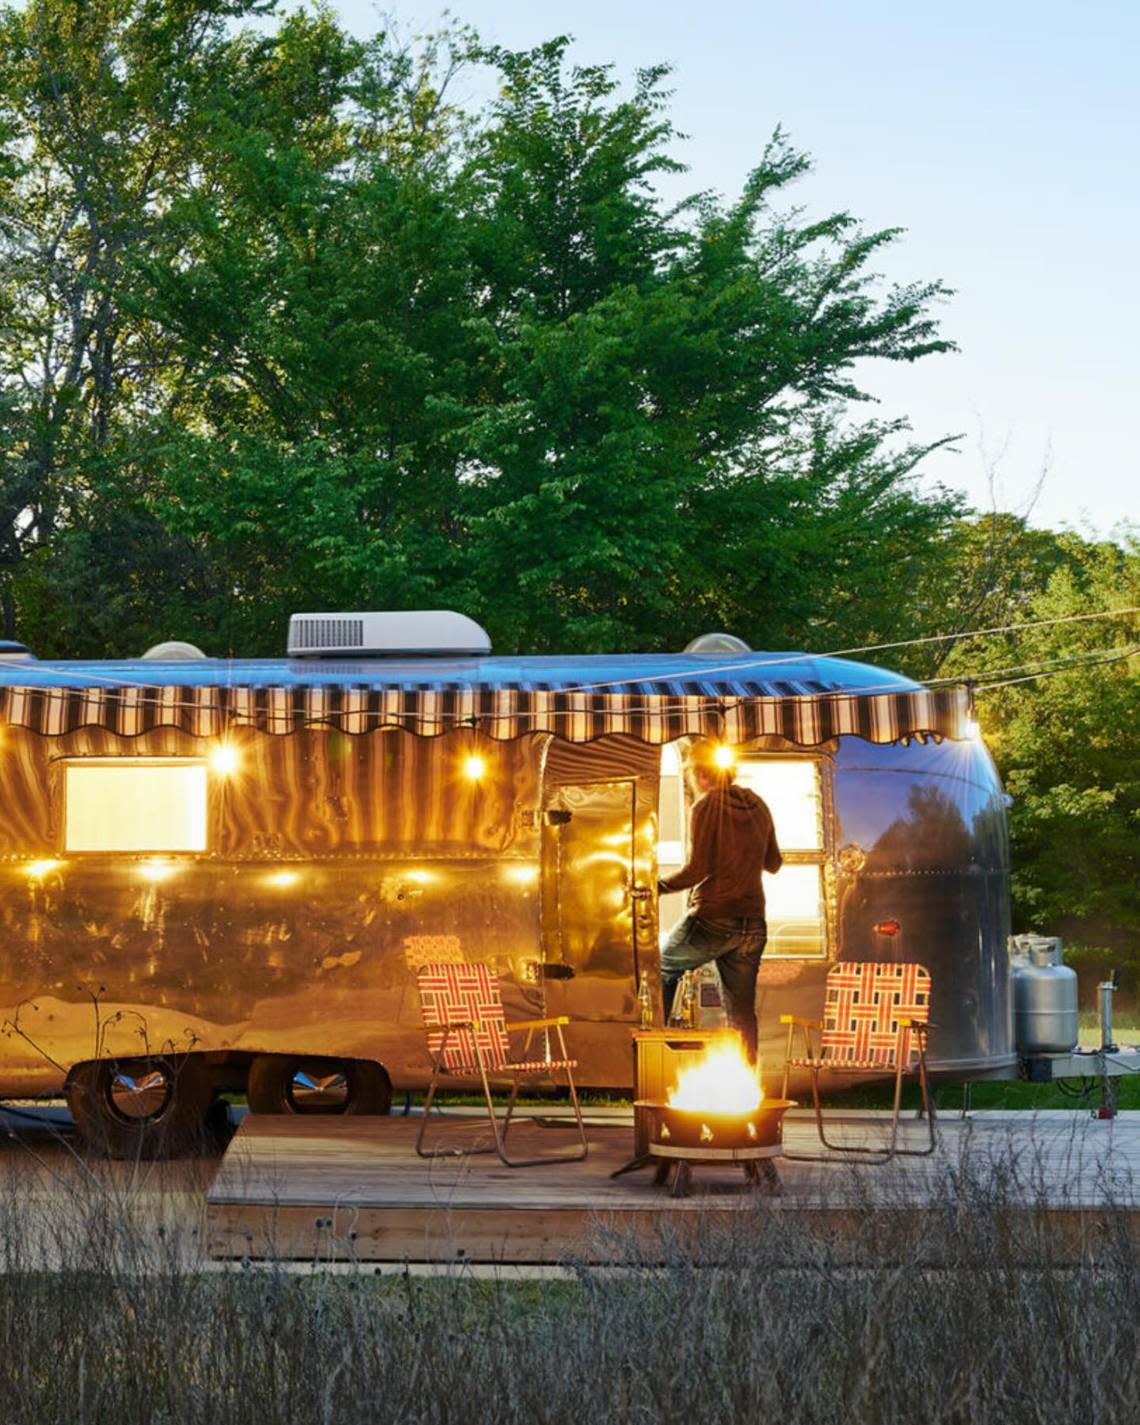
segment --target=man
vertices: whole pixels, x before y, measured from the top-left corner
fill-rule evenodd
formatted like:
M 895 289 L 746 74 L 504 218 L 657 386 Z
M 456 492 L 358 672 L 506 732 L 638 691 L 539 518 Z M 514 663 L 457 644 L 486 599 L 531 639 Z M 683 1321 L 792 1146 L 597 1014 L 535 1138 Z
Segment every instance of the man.
M 667 937 L 660 956 L 666 1021 L 671 1012 L 677 984 L 684 972 L 715 960 L 721 978 L 728 1023 L 739 1031 L 750 1062 L 756 1063 L 758 1031 L 755 1009 L 755 988 L 760 961 L 767 937 L 762 871 L 777 872 L 782 862 L 770 811 L 764 801 L 752 790 L 734 785 L 734 765 L 719 765 L 714 745 L 699 743 L 690 760 L 691 781 L 698 795 L 691 812 L 690 855 L 685 867 L 658 882 L 659 894 L 689 889 L 688 912 Z

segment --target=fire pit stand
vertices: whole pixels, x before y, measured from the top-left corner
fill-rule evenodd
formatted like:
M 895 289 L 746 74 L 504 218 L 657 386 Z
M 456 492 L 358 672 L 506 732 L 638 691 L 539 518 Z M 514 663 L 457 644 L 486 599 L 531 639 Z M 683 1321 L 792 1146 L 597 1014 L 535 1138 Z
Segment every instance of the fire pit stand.
M 648 1126 L 648 1155 L 657 1161 L 655 1182 L 665 1186 L 672 1177 L 671 1196 L 678 1198 L 689 1195 L 692 1165 L 739 1163 L 748 1183 L 778 1194 L 782 1188 L 774 1160 L 782 1154 L 782 1121 L 784 1112 L 795 1104 L 793 1100 L 764 1100 L 758 1108 L 748 1113 L 708 1113 L 675 1107 L 663 1102 L 639 1100 L 636 1106 L 646 1111 Z

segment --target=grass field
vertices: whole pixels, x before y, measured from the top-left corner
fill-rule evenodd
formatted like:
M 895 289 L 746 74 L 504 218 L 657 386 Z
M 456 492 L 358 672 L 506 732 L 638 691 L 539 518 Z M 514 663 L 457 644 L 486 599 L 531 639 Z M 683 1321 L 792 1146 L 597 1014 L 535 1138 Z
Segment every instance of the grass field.
M 316 1262 L 300 1272 L 281 1264 L 205 1272 L 189 1229 L 164 1228 L 137 1210 L 136 1196 L 96 1172 L 76 1172 L 71 1189 L 32 1190 L 12 1174 L 0 1197 L 0 1419 L 7 1425 L 517 1425 L 752 1425 L 877 1425 L 914 1420 L 945 1425 L 1080 1425 L 1137 1419 L 1140 1403 L 1140 1263 L 1127 1219 L 1105 1215 L 1074 1252 L 1061 1252 L 1048 1213 L 1033 1211 L 1033 1183 L 958 1163 L 934 1212 L 867 1211 L 847 1239 L 757 1201 L 754 1212 L 707 1216 L 697 1237 L 683 1246 L 667 1229 L 619 1271 L 568 1264 L 557 1281 L 477 1280 L 459 1265 L 439 1280 L 377 1275 L 361 1264 L 335 1274 Z M 54 1269 L 45 1271 L 39 1250 L 47 1247 Z

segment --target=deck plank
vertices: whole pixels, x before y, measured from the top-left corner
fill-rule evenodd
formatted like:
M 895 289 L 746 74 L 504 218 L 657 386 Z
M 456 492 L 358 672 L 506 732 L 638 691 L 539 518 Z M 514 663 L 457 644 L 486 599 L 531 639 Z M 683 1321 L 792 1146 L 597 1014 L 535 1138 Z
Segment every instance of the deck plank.
M 632 1128 L 611 1120 L 589 1126 L 590 1156 L 582 1162 L 509 1170 L 492 1153 L 421 1160 L 413 1151 L 417 1120 L 374 1118 L 315 1119 L 249 1116 L 242 1124 L 207 1195 L 210 1253 L 218 1258 L 344 1258 L 381 1261 L 561 1262 L 577 1256 L 612 1260 L 620 1240 L 649 1242 L 665 1223 L 690 1226 L 713 1215 L 755 1211 L 761 1195 L 747 1189 L 740 1168 L 703 1165 L 694 1170 L 694 1196 L 676 1201 L 654 1186 L 651 1170 L 612 1180 L 608 1175 L 632 1153 Z M 869 1209 L 920 1211 L 954 1202 L 972 1181 L 1010 1206 L 1074 1217 L 1110 1211 L 1140 1224 L 1140 1114 L 1123 1114 L 1108 1124 L 1065 1112 L 1052 1114 L 978 1113 L 968 1120 L 940 1119 L 938 1152 L 931 1158 L 899 1159 L 883 1168 L 846 1160 L 818 1163 L 778 1160 L 784 1194 L 762 1200 L 770 1210 L 855 1220 Z M 558 1129 L 519 1123 L 515 1151 L 552 1151 L 570 1138 Z M 467 1118 L 432 1127 L 445 1141 L 483 1147 L 490 1141 L 485 1122 Z M 885 1129 L 881 1116 L 837 1121 L 837 1137 L 869 1144 Z M 786 1125 L 786 1147 L 793 1153 L 819 1152 L 813 1123 L 798 1116 Z M 915 1142 L 924 1128 L 910 1119 L 904 1131 Z

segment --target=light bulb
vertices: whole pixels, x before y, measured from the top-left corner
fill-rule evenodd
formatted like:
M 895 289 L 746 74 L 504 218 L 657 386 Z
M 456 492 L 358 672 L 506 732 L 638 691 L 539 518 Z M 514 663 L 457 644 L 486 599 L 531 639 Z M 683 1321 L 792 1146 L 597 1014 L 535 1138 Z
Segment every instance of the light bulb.
M 231 775 L 237 771 L 240 764 L 240 755 L 237 748 L 232 744 L 225 741 L 217 745 L 211 750 L 209 758 L 211 769 L 218 775 L 227 776 Z
M 463 769 L 465 775 L 468 779 L 476 781 L 481 779 L 485 775 L 486 765 L 484 758 L 477 754 L 471 754 L 465 760 Z
M 504 867 L 504 874 L 510 880 L 520 885 L 531 885 L 537 882 L 539 878 L 539 867 L 528 864 L 515 864 Z
M 722 769 L 732 768 L 736 760 L 734 749 L 726 744 L 720 744 L 714 749 L 713 760 L 716 766 Z
M 41 859 L 29 862 L 22 869 L 24 874 L 31 879 L 39 880 L 50 874 L 62 865 L 61 861 L 53 859 Z

